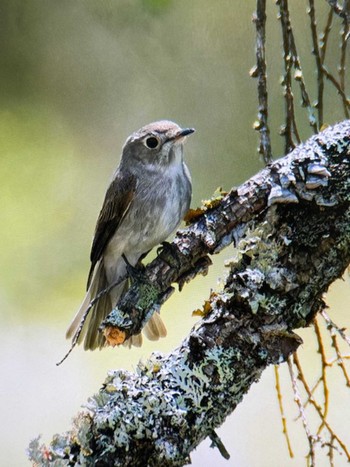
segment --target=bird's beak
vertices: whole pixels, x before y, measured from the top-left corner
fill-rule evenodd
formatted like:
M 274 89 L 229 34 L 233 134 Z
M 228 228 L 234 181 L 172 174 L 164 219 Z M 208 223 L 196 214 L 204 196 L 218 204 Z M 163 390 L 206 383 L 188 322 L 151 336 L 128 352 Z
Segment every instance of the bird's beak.
M 195 132 L 195 129 L 191 128 L 187 128 L 183 129 L 180 129 L 175 135 L 168 139 L 171 140 L 172 140 L 176 142 L 180 141 L 187 136 Z
M 176 136 L 175 134 L 175 139 L 182 138 L 191 134 L 195 132 L 195 129 L 193 128 L 184 128 L 186 129 L 181 129 L 177 134 Z

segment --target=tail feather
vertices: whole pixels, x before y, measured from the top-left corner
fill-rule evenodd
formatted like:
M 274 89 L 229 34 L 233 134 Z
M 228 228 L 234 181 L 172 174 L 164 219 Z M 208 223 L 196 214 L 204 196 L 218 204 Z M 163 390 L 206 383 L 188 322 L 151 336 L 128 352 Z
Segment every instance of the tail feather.
M 84 324 L 78 340 L 79 345 L 84 342 L 84 349 L 89 350 L 100 349 L 106 346 L 106 340 L 103 334 L 98 330 L 101 323 L 107 316 L 111 312 L 113 307 L 128 287 L 128 282 L 127 280 L 117 286 L 109 293 L 102 295 L 92 308 Z M 104 265 L 101 259 L 96 265 L 92 275 L 87 293 L 82 304 L 73 319 L 66 333 L 66 338 L 72 338 L 78 330 L 84 315 L 90 303 L 102 290 L 106 289 L 109 285 Z M 155 312 L 143 329 L 144 334 L 148 339 L 153 341 L 166 336 L 167 332 L 159 313 Z M 131 337 L 125 341 L 124 346 L 131 348 L 132 346 L 139 347 L 142 345 L 142 333 Z
M 142 330 L 147 339 L 151 341 L 156 341 L 160 338 L 166 337 L 167 331 L 163 321 L 160 316 L 158 312 L 155 312 L 146 324 Z M 141 347 L 143 341 L 141 332 L 137 335 L 133 335 L 122 344 L 126 347 L 131 348 L 132 346 L 137 347 Z
M 164 337 L 167 335 L 167 331 L 165 326 L 158 312 L 155 312 L 146 324 L 143 329 L 143 331 L 145 335 L 149 340 L 154 341 L 158 340 L 160 337 Z
M 66 332 L 66 338 L 69 339 L 73 337 L 78 329 L 82 319 L 85 312 L 88 307 L 91 300 L 90 291 L 88 290 L 81 305 L 78 310 L 70 324 Z
M 143 342 L 142 334 L 140 333 L 136 335 L 133 335 L 126 340 L 125 341 L 123 344 L 123 346 L 128 348 L 131 349 L 131 347 L 141 347 Z
M 99 332 L 98 328 L 105 317 L 111 312 L 112 308 L 111 300 L 109 294 L 106 294 L 101 296 L 97 302 L 92 308 L 85 322 L 77 343 L 80 343 L 84 342 L 84 350 L 93 350 L 97 348 L 102 348 L 106 343 L 105 338 L 102 333 Z M 103 263 L 101 259 L 96 265 L 94 272 L 92 276 L 88 290 L 83 302 L 74 318 L 73 319 L 66 333 L 66 338 L 72 338 L 78 330 L 84 315 L 90 303 L 100 292 L 108 287 L 108 283 Z M 124 283 L 118 286 L 123 292 Z
M 112 305 L 109 294 L 102 295 L 96 304 L 95 304 L 89 317 L 89 321 L 85 324 L 86 332 L 85 330 L 84 349 L 87 350 L 93 350 L 97 348 L 100 349 L 107 344 L 105 338 L 101 332 L 99 332 L 99 327 L 102 322 L 112 310 Z M 96 276 L 92 278 L 90 289 L 91 287 L 90 295 L 96 298 L 97 294 L 109 286 L 103 265 L 100 264 Z

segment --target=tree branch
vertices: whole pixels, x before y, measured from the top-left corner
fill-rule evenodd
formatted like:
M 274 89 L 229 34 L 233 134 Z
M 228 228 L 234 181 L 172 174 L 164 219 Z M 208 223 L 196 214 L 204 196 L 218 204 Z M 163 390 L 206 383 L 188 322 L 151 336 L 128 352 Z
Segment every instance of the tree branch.
M 180 346 L 168 355 L 154 353 L 144 365 L 140 363 L 135 373 L 119 370 L 110 372 L 101 390 L 89 400 L 88 411 L 77 416 L 70 432 L 55 436 L 49 447 L 41 446 L 38 439 L 32 442 L 29 451 L 31 460 L 42 465 L 133 466 L 179 466 L 189 461 L 190 452 L 208 435 L 223 453 L 227 453 L 214 431 L 237 406 L 253 382 L 257 381 L 267 366 L 285 361 L 300 345 L 301 339 L 291 330 L 309 324 L 324 305 L 322 296 L 332 282 L 342 275 L 350 260 L 350 121 L 345 121 L 311 138 L 284 158 L 276 161 L 223 198 L 218 206 L 211 208 L 186 230 L 178 232 L 171 248 L 164 248 L 155 260 L 146 267 L 146 282 L 134 284 L 111 316 L 109 324 L 116 318 L 126 336 L 136 331 L 168 294 L 172 281 L 182 283 L 208 266 L 207 254 L 213 254 L 234 241 L 236 246 L 222 290 L 211 294 L 201 319 Z

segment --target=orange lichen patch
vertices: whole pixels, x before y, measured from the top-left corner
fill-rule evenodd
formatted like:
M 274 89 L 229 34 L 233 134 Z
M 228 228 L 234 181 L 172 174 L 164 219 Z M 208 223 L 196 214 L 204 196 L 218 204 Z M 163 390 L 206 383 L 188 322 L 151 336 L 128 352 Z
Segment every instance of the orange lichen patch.
M 160 365 L 162 364 L 156 363 L 153 365 L 152 372 L 152 373 L 156 374 L 157 373 L 161 370 L 162 366 Z
M 206 209 L 211 209 L 217 206 L 220 202 L 228 193 L 227 191 L 222 190 L 221 186 L 215 190 L 215 191 L 210 199 L 202 201 L 202 206 Z
M 202 309 L 197 309 L 192 312 L 192 316 L 198 316 L 203 317 L 207 315 L 211 310 L 211 303 L 209 300 L 205 300 Z
M 199 207 L 195 209 L 189 209 L 186 214 L 184 218 L 186 225 L 188 225 L 192 223 L 205 212 L 205 209 L 199 208 Z
M 103 333 L 105 337 L 108 344 L 109 345 L 113 346 L 120 345 L 124 343 L 126 339 L 126 333 L 117 327 L 107 326 L 103 331 Z
M 219 186 L 215 191 L 210 199 L 202 201 L 202 206 L 194 209 L 189 209 L 184 218 L 186 225 L 193 223 L 204 213 L 208 210 L 215 208 L 221 201 L 223 197 L 227 195 L 228 192 L 224 191 Z

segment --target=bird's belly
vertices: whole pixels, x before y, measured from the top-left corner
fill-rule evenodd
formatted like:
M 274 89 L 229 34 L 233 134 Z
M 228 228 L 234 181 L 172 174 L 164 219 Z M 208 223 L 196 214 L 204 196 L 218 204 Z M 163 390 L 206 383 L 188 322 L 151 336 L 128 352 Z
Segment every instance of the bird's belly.
M 176 180 L 168 180 L 167 185 L 155 182 L 152 187 L 148 186 L 138 192 L 127 214 L 118 228 L 116 232 L 109 242 L 104 255 L 104 261 L 109 281 L 114 280 L 121 274 L 122 269 L 124 273 L 124 262 L 120 257 L 124 253 L 131 265 L 135 265 L 142 254 L 144 254 L 163 241 L 177 228 L 189 206 L 190 196 L 190 192 L 184 196 L 183 192 L 186 187 L 180 187 Z
M 139 256 L 163 241 L 176 229 L 181 220 L 181 212 L 179 203 L 167 196 L 166 199 L 154 197 L 151 202 L 143 202 L 131 209 L 128 216 L 123 223 L 120 230 L 120 236 L 127 236 L 129 240 L 125 245 L 125 250 L 138 252 Z

